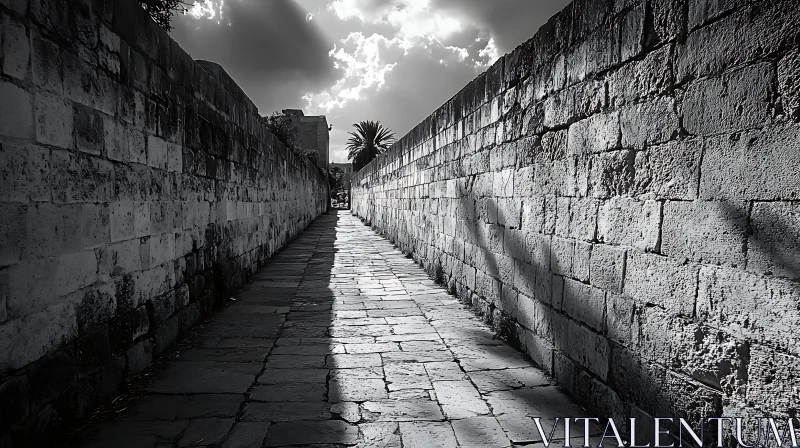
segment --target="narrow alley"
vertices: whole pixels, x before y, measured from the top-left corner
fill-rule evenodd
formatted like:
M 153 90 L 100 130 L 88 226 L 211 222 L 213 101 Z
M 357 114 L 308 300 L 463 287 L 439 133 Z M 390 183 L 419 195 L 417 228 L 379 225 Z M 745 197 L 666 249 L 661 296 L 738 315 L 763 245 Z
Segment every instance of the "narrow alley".
M 435 284 L 414 262 L 346 211 L 323 215 L 275 257 L 236 297 L 193 336 L 189 347 L 166 356 L 169 361 L 148 369 L 143 396 L 132 401 L 116 420 L 92 424 L 79 433 L 79 446 L 98 447 L 212 446 L 235 447 L 283 446 L 462 447 L 500 447 L 541 442 L 531 417 L 581 416 L 585 414 L 543 374 L 518 352 L 492 336 L 492 332 L 440 286 Z

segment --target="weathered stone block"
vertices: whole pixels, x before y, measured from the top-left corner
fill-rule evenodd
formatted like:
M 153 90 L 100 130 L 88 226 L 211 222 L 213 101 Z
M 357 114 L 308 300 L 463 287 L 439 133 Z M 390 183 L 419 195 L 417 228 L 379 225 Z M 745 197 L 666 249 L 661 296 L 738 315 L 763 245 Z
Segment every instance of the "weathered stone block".
M 700 271 L 697 304 L 697 318 L 711 326 L 721 326 L 723 322 L 728 332 L 737 337 L 750 340 L 795 355 L 800 354 L 800 334 L 786 330 L 800 325 L 800 316 L 796 311 L 796 305 L 800 297 L 800 290 L 796 282 L 759 276 L 727 268 L 703 267 Z
M 794 378 L 800 366 L 800 358 L 780 353 L 759 345 L 753 345 L 749 352 L 750 357 L 747 372 L 748 385 L 747 390 L 747 399 L 761 404 L 763 408 L 772 410 L 776 412 L 788 412 L 800 398 L 800 391 Z
M 609 106 L 617 108 L 623 105 L 664 92 L 672 85 L 672 71 L 670 61 L 672 47 L 668 45 L 649 53 L 640 61 L 633 61 L 623 66 L 608 77 Z
M 569 127 L 567 141 L 567 153 L 570 155 L 580 155 L 588 153 L 595 153 L 604 152 L 618 147 L 620 143 L 620 117 L 618 111 L 605 114 L 596 114 L 584 120 L 575 123 Z
M 50 193 L 48 182 L 50 154 L 48 150 L 35 145 L 22 145 L 10 142 L 1 142 L 0 147 L 0 182 L 4 186 L 0 193 L 0 200 L 21 202 L 34 201 L 41 201 L 49 199 Z
M 2 72 L 7 75 L 20 80 L 24 80 L 27 76 L 30 57 L 30 51 L 29 40 L 25 25 L 16 21 L 9 16 L 3 16 L 1 20 L 3 24 L 1 43 L 3 59 Z
M 13 318 L 22 317 L 39 311 L 59 302 L 61 297 L 93 283 L 97 280 L 97 260 L 93 250 L 74 253 L 52 258 L 44 258 L 16 264 L 8 269 L 8 308 L 9 316 Z
M 634 164 L 636 155 L 635 151 L 623 150 L 598 154 L 592 157 L 591 162 L 591 169 L 588 175 L 588 190 L 591 195 L 596 198 L 607 198 L 615 196 L 620 196 L 628 194 L 634 185 L 635 179 Z
M 35 85 L 47 91 L 60 95 L 63 93 L 61 48 L 58 45 L 50 40 L 45 38 L 33 30 L 32 31 L 31 41 L 32 45 L 31 63 L 32 71 L 32 80 Z
M 754 273 L 794 278 L 800 278 L 800 205 L 792 202 L 755 202 L 752 206 L 749 227 L 752 233 L 749 237 L 747 248 L 747 270 Z
M 743 267 L 745 259 L 745 244 L 747 237 L 748 210 L 745 204 L 732 202 L 717 202 L 695 201 L 691 202 L 669 201 L 664 204 L 661 252 L 676 259 L 685 258 L 698 262 Z
M 116 242 L 129 239 L 137 236 L 136 233 L 134 211 L 134 201 L 118 201 L 112 203 L 110 207 L 110 216 L 111 222 L 110 227 L 111 241 Z
M 60 205 L 44 203 L 29 206 L 27 212 L 27 220 L 26 259 L 61 255 L 71 252 L 77 252 L 82 248 L 81 209 L 81 205 Z
M 621 293 L 622 289 L 625 266 L 626 252 L 624 248 L 617 247 L 606 244 L 595 244 L 592 248 L 590 270 L 590 283 L 596 287 L 614 293 Z
M 574 319 L 585 324 L 599 332 L 603 332 L 605 307 L 605 292 L 597 288 L 593 288 L 589 285 L 568 278 L 564 280 L 562 309 L 568 315 Z
M 639 302 L 656 304 L 666 308 L 670 313 L 685 316 L 693 316 L 695 309 L 695 302 L 698 266 L 661 256 L 633 251 L 628 251 L 623 292 Z
M 565 354 L 605 381 L 608 375 L 611 350 L 607 339 L 585 327 L 573 320 L 562 316 L 553 326 L 553 332 L 555 339 L 555 346 L 564 352 Z
M 89 154 L 100 155 L 103 153 L 104 143 L 106 135 L 104 131 L 103 121 L 103 117 L 99 114 L 92 110 L 76 107 L 73 113 L 76 145 L 78 150 Z
M 51 158 L 51 176 L 50 181 L 54 201 L 63 203 L 80 202 L 105 202 L 110 201 L 113 193 L 114 185 L 113 179 L 114 169 L 110 162 L 92 157 L 71 154 L 66 151 L 53 151 Z
M 657 199 L 696 199 L 699 186 L 700 166 L 702 147 L 702 142 L 693 139 L 667 143 L 663 145 L 648 148 L 644 151 L 637 152 L 634 164 L 635 176 L 635 191 L 637 195 L 643 195 Z
M 589 282 L 590 266 L 590 261 L 592 250 L 592 244 L 584 241 L 576 241 L 574 248 L 572 272 L 572 277 L 581 282 Z
M 641 149 L 645 147 L 662 143 L 675 139 L 679 135 L 680 129 L 678 117 L 676 112 L 674 99 L 670 97 L 660 97 L 651 101 L 627 106 L 621 110 L 619 118 L 620 123 L 622 147 L 627 148 Z
M 552 310 L 548 307 L 537 300 L 529 297 L 523 294 L 519 294 L 518 297 L 516 318 L 518 323 L 524 327 L 530 330 L 536 335 L 546 341 L 553 341 L 552 314 Z
M 41 311 L 0 325 L 0 372 L 9 369 L 18 369 L 39 358 L 63 343 L 74 339 L 77 335 L 77 327 L 75 310 L 73 303 L 57 303 Z
M 33 126 L 33 109 L 32 98 L 30 94 L 24 90 L 11 83 L 0 81 L 0 96 L 3 100 L 0 104 L 0 136 L 4 136 L 20 138 L 28 138 L 32 136 Z
M 41 144 L 55 146 L 68 149 L 72 148 L 73 144 L 73 109 L 70 102 L 58 97 L 42 93 L 36 94 L 36 141 Z
M 782 58 L 778 64 L 778 90 L 781 97 L 781 105 L 785 114 L 795 121 L 800 121 L 800 51 L 795 50 Z
M 19 262 L 22 256 L 26 237 L 26 209 L 23 204 L 13 203 L 0 203 L 0 245 L 0 266 L 8 266 Z M 5 303 L 4 302 L 2 308 L 3 314 L 5 311 Z M 0 292 L 0 295 L 6 296 L 4 293 Z M 5 321 L 4 317 L 0 321 Z
M 721 72 L 730 67 L 746 65 L 747 63 L 775 53 L 795 42 L 800 24 L 800 13 L 785 2 L 779 1 L 761 5 L 753 5 L 692 32 L 687 37 L 685 44 L 676 48 L 676 81 L 681 81 Z M 740 0 L 710 0 L 718 5 L 735 2 L 740 4 Z M 737 36 L 737 39 L 719 39 L 719 36 Z M 720 8 L 725 11 L 730 8 Z
M 699 195 L 701 199 L 724 199 L 765 200 L 782 199 L 797 200 L 800 196 L 800 178 L 796 175 L 800 170 L 800 158 L 795 156 L 800 150 L 800 129 L 796 126 L 767 127 L 764 131 L 755 131 L 743 133 L 736 138 L 720 137 L 709 138 L 705 142 L 701 173 Z
M 629 348 L 634 347 L 639 338 L 639 328 L 636 311 L 635 301 L 622 295 L 614 294 L 610 292 L 606 294 L 606 307 L 605 324 L 606 334 L 609 339 Z
M 574 251 L 574 242 L 573 240 L 556 237 L 554 236 L 550 242 L 551 253 L 550 258 L 550 268 L 552 272 L 559 275 L 570 276 L 572 275 L 572 267 Z
M 607 201 L 600 206 L 598 212 L 598 240 L 606 243 L 630 246 L 647 251 L 658 251 L 660 246 L 661 204 L 655 201 L 639 201 L 629 198 L 618 197 Z
M 684 95 L 682 105 L 683 124 L 687 132 L 696 135 L 709 135 L 740 131 L 762 125 L 770 121 L 771 97 L 772 86 L 776 75 L 773 65 L 766 63 L 760 63 L 731 72 L 717 78 L 709 78 L 692 83 L 687 89 Z

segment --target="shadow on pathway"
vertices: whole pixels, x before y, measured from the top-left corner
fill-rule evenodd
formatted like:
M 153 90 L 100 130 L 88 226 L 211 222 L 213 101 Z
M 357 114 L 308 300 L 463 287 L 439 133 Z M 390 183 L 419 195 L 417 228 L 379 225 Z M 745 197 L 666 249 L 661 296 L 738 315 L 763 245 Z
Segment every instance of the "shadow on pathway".
M 215 316 L 190 342 L 188 349 L 170 353 L 146 373 L 145 395 L 131 403 L 114 421 L 93 424 L 79 433 L 77 447 L 172 447 L 197 446 L 258 447 L 262 446 L 501 447 L 541 441 L 531 417 L 581 416 L 585 413 L 525 357 L 494 337 L 491 330 L 425 274 L 420 267 L 346 211 L 324 215 L 284 249 L 236 296 L 236 301 Z

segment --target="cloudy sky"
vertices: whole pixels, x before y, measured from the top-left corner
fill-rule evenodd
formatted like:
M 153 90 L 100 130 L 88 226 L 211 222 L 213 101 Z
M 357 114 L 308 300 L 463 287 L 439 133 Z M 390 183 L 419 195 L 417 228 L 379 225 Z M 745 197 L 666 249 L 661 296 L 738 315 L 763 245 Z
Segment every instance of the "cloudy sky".
M 263 116 L 285 108 L 303 109 L 306 115 L 325 115 L 333 128 L 331 135 L 331 161 L 346 161 L 345 144 L 353 123 L 364 120 L 378 120 L 401 137 L 501 56 L 532 36 L 543 23 L 567 4 L 569 0 L 198 0 L 188 13 L 174 18 L 172 36 L 194 59 L 204 59 L 220 63 L 255 103 Z

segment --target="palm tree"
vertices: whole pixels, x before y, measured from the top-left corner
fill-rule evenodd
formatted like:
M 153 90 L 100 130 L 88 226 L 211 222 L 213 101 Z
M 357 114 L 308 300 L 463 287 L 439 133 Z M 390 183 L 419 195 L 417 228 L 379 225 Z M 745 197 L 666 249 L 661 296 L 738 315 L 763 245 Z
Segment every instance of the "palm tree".
M 376 121 L 364 121 L 353 125 L 356 129 L 356 132 L 350 132 L 347 146 L 348 152 L 348 159 L 352 160 L 354 172 L 359 170 L 367 164 L 379 154 L 387 150 L 394 142 L 394 133 Z

